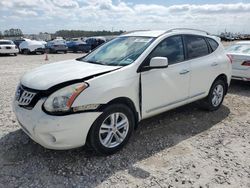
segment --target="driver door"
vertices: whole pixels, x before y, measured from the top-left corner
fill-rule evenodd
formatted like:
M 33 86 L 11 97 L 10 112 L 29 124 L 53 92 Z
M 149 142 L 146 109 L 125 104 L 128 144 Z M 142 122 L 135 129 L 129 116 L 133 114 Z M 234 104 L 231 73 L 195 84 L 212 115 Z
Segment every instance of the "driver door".
M 182 36 L 173 36 L 163 40 L 151 53 L 145 61 L 143 66 L 150 66 L 150 59 L 154 57 L 167 57 L 169 64 L 167 68 L 152 69 L 152 70 L 141 72 L 142 105 L 142 118 L 146 118 L 165 111 L 187 103 L 189 95 L 190 71 L 190 63 L 185 61 L 184 48 Z

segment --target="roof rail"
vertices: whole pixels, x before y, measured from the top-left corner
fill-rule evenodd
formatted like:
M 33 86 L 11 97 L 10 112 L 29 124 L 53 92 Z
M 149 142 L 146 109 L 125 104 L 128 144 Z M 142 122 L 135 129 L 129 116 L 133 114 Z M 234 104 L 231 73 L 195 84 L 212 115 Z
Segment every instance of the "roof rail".
M 185 30 L 196 31 L 200 32 L 205 33 L 208 35 L 210 35 L 210 33 L 206 31 L 197 29 L 187 28 L 174 28 L 172 29 L 171 29 L 167 31 L 166 32 L 166 33 L 171 32 L 177 30 Z
M 149 31 L 151 30 L 146 29 L 148 30 L 137 30 L 127 31 L 121 34 L 121 35 L 128 34 L 136 32 Z

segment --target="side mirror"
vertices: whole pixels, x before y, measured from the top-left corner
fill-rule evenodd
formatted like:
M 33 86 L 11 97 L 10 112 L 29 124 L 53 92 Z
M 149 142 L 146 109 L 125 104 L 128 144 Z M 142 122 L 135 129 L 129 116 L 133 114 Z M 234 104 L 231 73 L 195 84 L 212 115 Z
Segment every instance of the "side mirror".
M 149 65 L 150 66 L 144 66 L 139 69 L 138 72 L 142 72 L 147 71 L 152 69 L 156 69 L 167 68 L 168 66 L 168 58 L 164 57 L 155 57 L 151 59 Z
M 168 58 L 164 57 L 155 57 L 150 60 L 150 65 L 148 66 L 152 69 L 157 68 L 164 68 L 168 67 Z

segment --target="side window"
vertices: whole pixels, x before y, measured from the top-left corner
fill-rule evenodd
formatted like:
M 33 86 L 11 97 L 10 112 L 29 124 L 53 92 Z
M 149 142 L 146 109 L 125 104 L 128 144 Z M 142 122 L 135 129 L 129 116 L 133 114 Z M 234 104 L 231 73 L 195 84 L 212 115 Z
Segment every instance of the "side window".
M 186 35 L 185 38 L 186 45 L 187 49 L 188 59 L 196 58 L 198 57 L 205 56 L 205 55 L 209 54 L 209 49 L 207 44 L 204 38 L 201 36 Z
M 167 57 L 168 59 L 169 65 L 183 61 L 184 61 L 184 52 L 182 38 L 181 36 L 172 36 L 174 37 L 170 37 L 164 40 L 153 50 L 149 56 L 147 64 L 149 64 L 150 59 L 154 57 Z
M 214 40 L 210 38 L 207 38 L 207 40 L 210 45 L 212 49 L 212 51 L 214 51 L 218 48 L 219 44 Z

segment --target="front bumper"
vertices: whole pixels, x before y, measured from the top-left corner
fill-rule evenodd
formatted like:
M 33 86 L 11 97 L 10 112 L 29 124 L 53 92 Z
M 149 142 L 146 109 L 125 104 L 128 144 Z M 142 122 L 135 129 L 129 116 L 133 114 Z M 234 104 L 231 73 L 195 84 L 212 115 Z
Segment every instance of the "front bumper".
M 55 47 L 50 49 L 53 51 L 56 52 L 63 52 L 68 50 L 68 48 L 66 47 Z
M 233 68 L 232 71 L 232 79 L 238 80 L 249 81 L 250 81 L 250 68 L 244 69 L 237 69 Z
M 62 116 L 55 116 L 49 115 L 42 111 L 42 105 L 44 101 L 40 100 L 32 110 L 24 109 L 26 108 L 20 107 L 14 100 L 13 106 L 14 112 L 23 130 L 28 136 L 41 145 L 46 148 L 60 150 L 69 149 L 79 147 L 85 145 L 88 133 L 90 128 L 93 123 L 102 112 L 95 112 L 81 113 Z
M 44 53 L 45 53 L 45 48 L 38 48 L 33 51 L 33 52 Z

